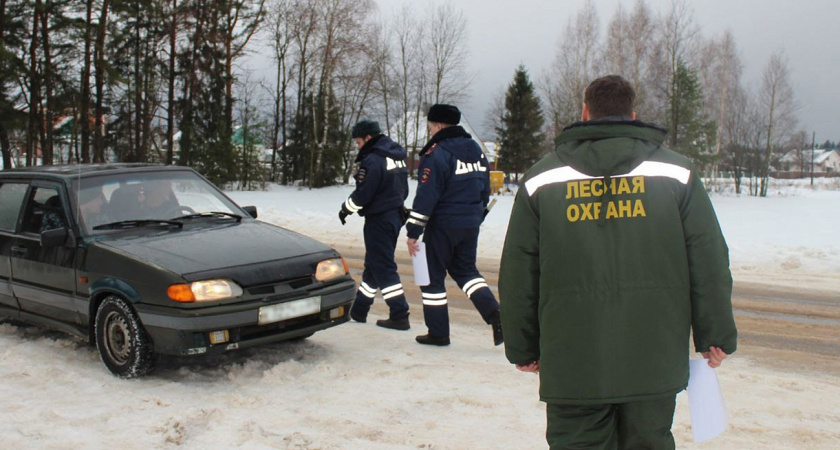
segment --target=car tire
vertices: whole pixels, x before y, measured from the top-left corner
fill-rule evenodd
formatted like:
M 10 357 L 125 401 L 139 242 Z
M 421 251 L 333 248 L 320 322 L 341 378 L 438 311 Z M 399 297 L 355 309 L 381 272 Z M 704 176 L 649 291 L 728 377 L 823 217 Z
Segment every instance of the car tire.
M 95 321 L 95 335 L 97 348 L 104 364 L 114 375 L 127 379 L 141 377 L 153 369 L 156 359 L 151 340 L 142 325 L 137 315 L 126 300 L 116 296 L 109 296 L 102 301 L 97 311 Z

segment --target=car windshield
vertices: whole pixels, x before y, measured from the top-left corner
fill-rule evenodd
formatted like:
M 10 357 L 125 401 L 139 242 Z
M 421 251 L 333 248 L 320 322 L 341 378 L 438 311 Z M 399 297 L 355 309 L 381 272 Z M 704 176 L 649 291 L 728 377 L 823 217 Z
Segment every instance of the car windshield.
M 153 224 L 158 222 L 182 218 L 189 220 L 209 219 L 230 220 L 242 216 L 243 212 L 237 205 L 223 195 L 217 188 L 194 172 L 166 170 L 155 172 L 135 172 L 82 178 L 76 200 L 78 221 L 86 234 L 98 233 L 120 228 Z

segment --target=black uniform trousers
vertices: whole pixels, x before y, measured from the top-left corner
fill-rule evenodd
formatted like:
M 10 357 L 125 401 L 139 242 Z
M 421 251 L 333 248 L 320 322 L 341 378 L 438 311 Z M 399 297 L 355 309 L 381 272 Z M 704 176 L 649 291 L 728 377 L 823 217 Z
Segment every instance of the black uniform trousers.
M 408 312 L 409 308 L 397 270 L 397 265 L 394 259 L 395 247 L 402 224 L 398 210 L 394 209 L 381 213 L 365 217 L 364 233 L 365 249 L 364 269 L 361 282 L 352 308 L 353 316 L 366 318 L 374 299 L 377 289 L 381 291 L 382 295 L 390 309 L 390 319 L 396 319 L 403 318 Z
M 547 404 L 547 427 L 546 438 L 551 450 L 583 449 L 602 450 L 633 449 L 672 450 L 676 447 L 671 430 L 676 402 L 676 396 L 669 395 L 658 399 L 612 404 L 589 405 Z
M 421 287 L 425 322 L 431 337 L 449 337 L 448 301 L 445 286 L 445 279 L 447 271 L 472 302 L 488 325 L 493 315 L 499 308 L 499 304 L 484 279 L 476 268 L 476 256 L 479 228 L 441 228 L 430 223 L 424 230 L 423 239 L 425 245 L 430 281 L 430 285 Z

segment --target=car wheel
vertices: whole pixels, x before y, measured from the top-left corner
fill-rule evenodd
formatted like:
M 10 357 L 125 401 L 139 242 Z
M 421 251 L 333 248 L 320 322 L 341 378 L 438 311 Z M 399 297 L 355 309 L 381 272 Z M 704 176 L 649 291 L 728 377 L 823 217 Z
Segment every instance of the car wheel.
M 103 300 L 97 311 L 95 321 L 95 330 L 96 344 L 103 362 L 112 373 L 123 378 L 133 378 L 143 376 L 153 368 L 155 361 L 155 357 L 151 340 L 139 320 L 138 316 L 124 299 L 116 296 L 109 296 Z

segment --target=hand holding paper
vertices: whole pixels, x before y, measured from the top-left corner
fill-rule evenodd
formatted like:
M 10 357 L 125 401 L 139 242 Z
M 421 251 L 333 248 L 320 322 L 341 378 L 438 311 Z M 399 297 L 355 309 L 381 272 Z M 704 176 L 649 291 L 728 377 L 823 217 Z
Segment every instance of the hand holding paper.
M 415 242 L 415 251 L 412 255 L 412 259 L 414 274 L 415 284 L 419 286 L 427 286 L 430 282 L 425 246 L 425 242 Z

